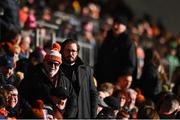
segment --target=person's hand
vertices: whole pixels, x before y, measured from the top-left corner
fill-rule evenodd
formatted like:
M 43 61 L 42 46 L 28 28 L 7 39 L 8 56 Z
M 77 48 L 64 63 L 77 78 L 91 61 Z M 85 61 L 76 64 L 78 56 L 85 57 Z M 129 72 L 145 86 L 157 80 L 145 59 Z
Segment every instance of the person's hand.
M 16 77 L 21 80 L 25 79 L 24 78 L 24 73 L 19 71 L 16 73 Z

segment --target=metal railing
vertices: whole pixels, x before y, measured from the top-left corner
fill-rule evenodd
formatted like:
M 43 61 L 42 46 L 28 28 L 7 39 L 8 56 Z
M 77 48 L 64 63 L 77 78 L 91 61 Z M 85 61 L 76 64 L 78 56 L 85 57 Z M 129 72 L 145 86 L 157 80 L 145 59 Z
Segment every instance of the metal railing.
M 91 65 L 89 66 L 94 66 L 95 52 L 94 46 L 90 44 L 81 42 L 78 42 L 78 43 L 80 47 L 79 56 L 85 63 Z
M 56 34 L 55 30 L 59 29 L 58 28 L 58 26 L 54 24 L 52 24 L 42 21 L 37 21 L 37 25 L 40 26 L 36 28 L 36 39 L 35 46 L 39 46 L 43 47 L 44 43 L 44 40 L 46 36 L 43 36 L 40 31 L 41 29 L 41 27 L 48 28 L 46 29 L 51 29 L 50 35 L 51 33 L 51 35 L 49 39 L 53 41 L 52 42 L 53 44 L 56 40 Z
M 94 63 L 95 59 L 95 49 L 93 45 L 89 44 L 84 42 L 78 41 L 79 47 L 80 45 L 79 57 L 87 64 L 91 66 L 93 66 L 95 62 Z M 38 26 L 40 26 L 44 27 L 48 29 L 52 29 L 51 33 L 49 34 L 51 34 L 51 38 L 48 39 L 52 40 L 52 44 L 53 43 L 57 41 L 62 42 L 66 39 L 64 38 L 57 38 L 56 35 L 55 29 L 56 31 L 58 28 L 58 26 L 51 24 L 41 21 L 39 21 L 37 22 Z M 35 45 L 36 47 L 39 46 L 43 48 L 44 44 L 44 37 L 45 37 L 47 36 L 42 36 L 40 30 L 42 28 L 38 28 L 37 26 L 36 31 L 36 40 Z

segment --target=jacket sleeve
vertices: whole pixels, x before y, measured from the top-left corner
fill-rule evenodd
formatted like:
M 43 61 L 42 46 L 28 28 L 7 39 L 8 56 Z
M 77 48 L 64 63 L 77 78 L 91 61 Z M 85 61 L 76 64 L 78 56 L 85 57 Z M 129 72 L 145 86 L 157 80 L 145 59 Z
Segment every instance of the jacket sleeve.
M 97 106 L 98 96 L 97 89 L 96 89 L 93 75 L 93 71 L 94 70 L 90 69 L 90 80 L 89 78 L 90 82 L 90 95 L 91 109 L 91 118 L 96 118 L 97 113 L 96 112 Z
M 67 78 L 68 84 L 69 84 L 67 90 L 68 88 L 69 94 L 69 95 L 66 105 L 65 111 L 63 115 L 64 118 L 75 118 L 77 114 L 77 96 L 76 95 L 73 87 L 69 80 Z
M 135 44 L 129 40 L 129 44 L 128 42 L 127 45 L 125 57 L 126 59 L 124 61 L 124 68 L 122 72 L 122 74 L 133 74 L 133 73 L 136 68 L 137 63 L 136 50 Z

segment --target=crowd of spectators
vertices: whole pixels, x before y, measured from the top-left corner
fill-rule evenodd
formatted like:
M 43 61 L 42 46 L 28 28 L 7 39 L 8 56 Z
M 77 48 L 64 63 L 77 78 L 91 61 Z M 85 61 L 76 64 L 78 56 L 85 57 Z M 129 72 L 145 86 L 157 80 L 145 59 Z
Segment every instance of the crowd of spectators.
M 9 118 L 18 119 L 20 118 L 49 119 L 81 118 L 116 119 L 180 119 L 180 75 L 180 34 L 176 35 L 166 29 L 162 21 L 154 20 L 153 16 L 145 14 L 140 18 L 137 17 L 125 6 L 116 7 L 122 2 L 114 2 L 112 5 L 110 0 L 89 1 L 85 0 L 25 0 L 5 0 L 0 2 L 0 118 Z M 93 57 L 94 65 L 89 66 L 88 63 L 78 56 L 80 47 L 79 42 L 85 43 L 91 46 L 95 52 Z M 52 37 L 53 33 L 55 33 L 55 42 Z M 41 42 L 36 40 L 41 38 Z M 106 10 L 109 6 L 109 10 Z M 55 56 L 59 58 L 51 57 Z

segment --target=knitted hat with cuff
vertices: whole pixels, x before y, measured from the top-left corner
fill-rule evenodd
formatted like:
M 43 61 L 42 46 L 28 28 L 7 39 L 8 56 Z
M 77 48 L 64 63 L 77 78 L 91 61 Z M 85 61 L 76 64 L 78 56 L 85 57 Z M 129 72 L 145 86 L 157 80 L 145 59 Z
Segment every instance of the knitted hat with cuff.
M 52 46 L 52 48 L 45 56 L 44 60 L 47 61 L 55 61 L 60 63 L 61 65 L 62 61 L 62 55 L 60 53 L 61 47 L 58 43 L 54 43 Z

